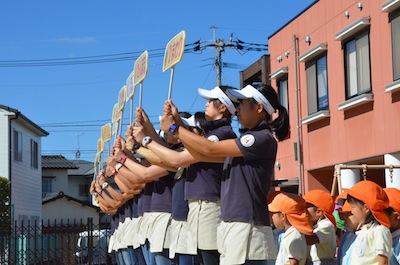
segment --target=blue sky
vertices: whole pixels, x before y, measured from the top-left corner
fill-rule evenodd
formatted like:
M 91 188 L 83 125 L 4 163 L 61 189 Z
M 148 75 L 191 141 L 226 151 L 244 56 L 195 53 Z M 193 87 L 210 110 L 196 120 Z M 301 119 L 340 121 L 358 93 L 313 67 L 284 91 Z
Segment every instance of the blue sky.
M 149 50 L 148 74 L 143 83 L 143 106 L 152 120 L 156 122 L 168 93 L 170 72 L 162 72 L 163 49 L 169 40 L 182 30 L 186 30 L 186 44 L 214 39 L 210 26 L 217 26 L 216 37 L 228 41 L 231 35 L 247 43 L 267 44 L 267 38 L 315 0 L 236 1 L 101 1 L 3 1 L 0 6 L 0 104 L 17 109 L 34 122 L 50 133 L 47 137 L 42 138 L 42 154 L 60 154 L 72 160 L 79 146 L 82 160 L 94 161 L 101 126 L 111 121 L 112 108 L 118 99 L 118 93 L 133 68 L 134 60 L 115 61 L 126 53 L 140 54 L 145 50 Z M 193 112 L 204 110 L 205 100 L 197 96 L 197 87 L 212 89 L 216 84 L 216 75 L 213 63 L 216 52 L 215 48 L 208 48 L 200 52 L 184 54 L 183 59 L 175 68 L 172 99 L 181 111 Z M 222 56 L 223 62 L 235 64 L 235 68 L 223 68 L 222 84 L 239 87 L 239 72 L 260 58 L 265 52 L 250 51 L 244 54 L 232 49 L 226 49 Z M 62 59 L 65 63 L 79 57 L 112 58 L 112 62 L 102 63 L 38 66 L 21 66 L 21 62 L 48 59 L 47 65 L 54 59 Z M 124 125 L 129 121 L 129 105 L 124 114 Z M 138 87 L 134 99 L 134 106 L 138 106 Z M 109 57 L 95 57 L 93 56 L 116 55 Z M 234 128 L 239 125 L 234 121 Z

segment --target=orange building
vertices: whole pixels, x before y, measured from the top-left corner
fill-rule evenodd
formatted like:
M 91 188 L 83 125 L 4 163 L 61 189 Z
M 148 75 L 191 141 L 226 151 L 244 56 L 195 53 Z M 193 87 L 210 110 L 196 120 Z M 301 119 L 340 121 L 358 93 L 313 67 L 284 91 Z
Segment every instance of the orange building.
M 331 191 L 335 165 L 342 164 L 349 166 L 341 170 L 339 185 L 349 187 L 364 177 L 384 186 L 400 188 L 400 167 L 400 147 L 400 0 L 361 0 L 321 0 L 315 2 L 268 38 L 270 58 L 270 80 L 272 85 L 278 89 L 282 104 L 289 109 L 291 128 L 290 137 L 279 143 L 275 179 L 286 179 L 299 180 L 299 192 L 303 193 L 313 188 L 321 188 Z M 393 170 L 386 168 L 390 164 L 395 165 Z M 366 164 L 361 168 L 350 166 Z

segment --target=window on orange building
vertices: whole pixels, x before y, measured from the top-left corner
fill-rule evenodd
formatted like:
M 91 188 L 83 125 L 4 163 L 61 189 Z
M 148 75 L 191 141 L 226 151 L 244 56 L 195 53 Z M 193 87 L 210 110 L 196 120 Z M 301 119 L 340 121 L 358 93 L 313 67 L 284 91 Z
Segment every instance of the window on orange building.
M 345 61 L 346 83 L 346 98 L 348 99 L 371 91 L 370 59 L 369 38 L 369 33 L 370 32 L 366 31 L 355 37 L 348 42 L 344 43 L 345 53 Z
M 327 57 L 328 56 L 324 55 L 306 63 L 307 92 L 308 98 L 308 114 L 310 115 L 319 111 L 329 109 L 328 93 L 327 66 Z
M 289 108 L 288 87 L 288 78 L 286 74 L 284 77 L 277 80 L 278 93 L 279 95 L 280 100 L 280 104 L 286 108 L 289 112 Z
M 391 24 L 392 32 L 392 44 L 393 64 L 393 77 L 394 81 L 400 79 L 400 10 L 398 10 L 390 15 Z

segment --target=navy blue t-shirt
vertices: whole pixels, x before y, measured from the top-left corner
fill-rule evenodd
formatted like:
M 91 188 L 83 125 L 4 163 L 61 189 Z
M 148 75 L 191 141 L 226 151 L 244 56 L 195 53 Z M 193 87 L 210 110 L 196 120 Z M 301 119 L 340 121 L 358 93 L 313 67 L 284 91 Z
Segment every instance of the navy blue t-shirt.
M 176 173 L 174 179 L 174 184 L 172 192 L 172 218 L 176 220 L 180 220 L 182 221 L 187 220 L 187 217 L 189 209 L 187 199 L 186 201 L 184 197 L 185 191 L 185 183 L 187 170 L 185 168 L 181 168 Z
M 175 173 L 176 172 L 169 172 L 169 174 L 154 181 L 153 184 L 154 182 L 153 190 L 151 198 L 151 204 L 150 211 L 155 212 L 162 212 L 171 213 L 172 209 L 172 192 L 173 180 Z
M 191 164 L 188 168 L 185 190 L 185 200 L 197 200 L 199 199 L 204 200 L 216 201 L 220 199 L 221 182 L 221 178 L 223 163 L 212 163 L 198 162 L 200 163 Z M 227 118 L 222 119 L 211 122 L 211 130 L 206 136 L 207 139 L 214 142 L 227 139 L 233 139 L 237 137 L 231 126 L 231 119 Z
M 125 220 L 126 216 L 125 209 L 126 211 L 126 206 L 125 204 L 121 206 L 120 206 L 117 211 L 119 222 L 123 223 Z
M 128 218 L 128 217 L 131 218 L 133 213 L 132 210 L 133 202 L 133 198 L 125 202 L 125 217 Z
M 139 197 L 140 197 L 139 195 L 135 195 L 133 199 L 132 208 L 132 218 L 137 218 L 139 217 L 138 210 L 138 205 Z
M 138 209 L 138 213 L 139 215 L 143 215 L 144 212 L 150 212 L 151 204 L 151 200 L 154 184 L 154 182 L 149 182 L 148 184 L 147 182 L 142 192 L 139 201 Z
M 118 213 L 118 212 L 112 216 L 111 219 L 110 225 L 111 231 L 111 232 L 113 235 L 115 231 L 119 224 Z
M 240 221 L 249 223 L 254 222 L 255 225 L 270 225 L 267 201 L 267 197 L 274 174 L 274 166 L 276 158 L 277 148 L 277 143 L 270 129 L 269 124 L 263 120 L 260 124 L 242 134 L 240 138 L 235 139 L 236 142 L 244 157 L 227 157 L 225 160 L 221 188 L 221 220 L 226 221 Z

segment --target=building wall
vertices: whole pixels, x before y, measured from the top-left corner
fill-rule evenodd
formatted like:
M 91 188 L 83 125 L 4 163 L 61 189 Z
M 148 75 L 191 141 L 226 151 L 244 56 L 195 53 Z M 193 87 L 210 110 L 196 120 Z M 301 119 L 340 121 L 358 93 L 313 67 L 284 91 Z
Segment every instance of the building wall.
M 28 129 L 18 119 L 12 121 L 12 134 L 14 129 L 22 133 L 22 162 L 16 161 L 12 158 L 11 189 L 11 198 L 14 209 L 14 216 L 15 220 L 30 220 L 32 221 L 41 219 L 41 174 L 42 176 L 41 167 L 41 138 Z M 32 168 L 31 165 L 31 138 L 38 143 L 38 148 L 39 152 L 38 159 L 38 169 Z M 12 150 L 14 150 L 14 143 L 12 143 Z
M 392 63 L 392 45 L 391 26 L 388 13 L 382 12 L 382 4 L 387 1 L 379 0 L 361 1 L 363 6 L 361 10 L 358 6 L 359 1 L 351 0 L 320 0 L 311 7 L 269 38 L 269 50 L 271 58 L 271 72 L 283 67 L 288 67 L 288 73 L 291 134 L 290 138 L 280 143 L 277 160 L 281 163 L 281 169 L 276 171 L 276 178 L 297 177 L 297 163 L 294 158 L 295 152 L 293 145 L 297 141 L 296 128 L 295 88 L 294 53 L 294 34 L 298 39 L 297 47 L 299 56 L 319 44 L 327 43 L 327 60 L 329 107 L 330 117 L 314 123 L 301 125 L 302 152 L 303 164 L 302 171 L 305 178 L 305 191 L 311 188 L 320 187 L 330 188 L 332 182 L 333 168 L 335 164 L 364 160 L 400 151 L 400 138 L 398 134 L 400 127 L 400 92 L 391 93 L 385 92 L 385 86 L 393 82 Z M 370 59 L 373 102 L 346 111 L 338 110 L 338 105 L 346 101 L 345 88 L 344 52 L 341 41 L 335 38 L 337 33 L 361 17 L 370 17 Z M 300 106 L 300 121 L 308 116 L 306 66 L 304 62 L 298 62 Z M 311 44 L 305 42 L 306 36 L 311 36 Z M 346 10 L 350 13 L 349 19 L 344 16 Z M 282 55 L 282 59 L 279 63 L 277 57 Z M 283 56 L 289 50 L 289 57 Z M 271 84 L 276 85 L 276 80 L 272 80 Z
M 54 201 L 43 204 L 43 221 L 46 225 L 47 223 L 54 224 L 60 224 L 62 221 L 64 225 L 69 221 L 70 225 L 74 222 L 74 218 L 76 223 L 81 223 L 81 219 L 83 224 L 87 224 L 87 218 L 93 218 L 93 224 L 98 226 L 99 220 L 99 213 L 93 207 L 84 206 L 81 204 L 73 201 L 69 201 L 65 198 L 61 198 Z
M 67 169 L 44 169 L 42 174 L 43 178 L 48 177 L 54 177 L 52 180 L 52 193 L 57 193 L 61 191 L 70 196 L 74 197 L 74 196 L 68 193 L 69 188 L 69 184 L 68 175 Z
M 68 195 L 83 201 L 91 201 L 91 197 L 89 197 L 89 190 L 91 182 L 91 180 L 84 176 L 69 176 L 69 184 Z M 80 196 L 83 194 L 80 194 L 80 185 L 84 185 L 86 184 L 89 186 L 88 187 L 85 191 L 86 196 Z
M 11 114 L 11 113 L 4 110 L 0 109 L 0 177 L 9 178 L 9 125 L 8 121 L 9 117 L 7 116 Z

